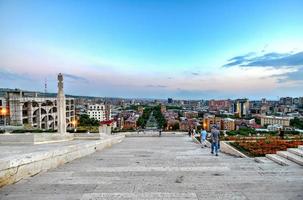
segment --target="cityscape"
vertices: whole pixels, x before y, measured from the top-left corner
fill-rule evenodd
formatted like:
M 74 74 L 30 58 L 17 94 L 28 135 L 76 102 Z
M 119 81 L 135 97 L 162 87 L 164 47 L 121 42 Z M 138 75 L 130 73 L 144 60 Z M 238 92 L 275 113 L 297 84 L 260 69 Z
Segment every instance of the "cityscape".
M 66 102 L 66 115 L 67 129 L 74 132 L 80 122 L 81 116 L 86 116 L 103 124 L 110 126 L 113 132 L 126 131 L 137 131 L 145 128 L 147 119 L 143 119 L 149 108 L 158 107 L 161 112 L 161 117 L 157 117 L 165 119 L 161 126 L 156 127 L 165 131 L 187 131 L 191 129 L 197 130 L 203 128 L 210 132 L 212 126 L 216 125 L 227 134 L 230 132 L 232 134 L 243 127 L 252 129 L 254 133 L 278 132 L 279 130 L 290 131 L 298 134 L 303 133 L 303 97 L 282 97 L 278 100 L 267 100 L 263 98 L 259 100 L 249 100 L 248 98 L 236 99 L 184 100 L 176 100 L 169 98 L 165 100 L 157 99 L 140 99 L 116 98 L 94 97 L 76 97 L 71 95 L 67 95 Z M 30 129 L 45 130 L 49 130 L 53 131 L 57 130 L 57 115 L 56 98 L 53 94 L 34 91 L 27 91 L 19 89 L 4 89 L 1 90 L 0 106 L 1 112 L 0 125 L 8 129 L 20 126 Z M 82 130 L 78 129 L 78 131 L 91 131 L 89 130 Z
M 303 73 L 303 2 L 299 0 L 236 1 L 210 0 L 201 1 L 159 0 L 135 1 L 131 0 L 64 0 L 60 1 L 38 0 L 0 0 L 0 200 L 33 199 L 126 200 L 189 200 L 222 199 L 257 200 L 262 199 L 287 200 L 303 200 Z

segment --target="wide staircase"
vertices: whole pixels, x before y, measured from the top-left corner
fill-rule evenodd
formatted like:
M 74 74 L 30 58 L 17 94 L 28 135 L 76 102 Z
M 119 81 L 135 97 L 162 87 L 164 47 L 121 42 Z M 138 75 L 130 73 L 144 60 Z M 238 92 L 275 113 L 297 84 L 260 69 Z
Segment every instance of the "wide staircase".
M 255 161 L 261 163 L 274 162 L 280 165 L 285 166 L 303 166 L 303 145 L 301 145 L 297 148 L 288 148 L 287 151 L 277 151 L 277 153 L 275 154 L 266 154 L 266 156 L 264 157 L 259 157 L 255 158 Z

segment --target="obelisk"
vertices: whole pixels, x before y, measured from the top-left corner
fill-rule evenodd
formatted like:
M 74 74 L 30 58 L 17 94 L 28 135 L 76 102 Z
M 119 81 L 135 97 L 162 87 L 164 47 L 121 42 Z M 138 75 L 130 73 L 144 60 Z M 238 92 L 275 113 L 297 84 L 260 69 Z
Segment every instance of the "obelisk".
M 58 130 L 57 132 L 61 134 L 66 134 L 66 105 L 64 92 L 63 87 L 63 76 L 60 72 L 58 75 L 58 88 L 57 101 L 57 105 L 58 123 Z

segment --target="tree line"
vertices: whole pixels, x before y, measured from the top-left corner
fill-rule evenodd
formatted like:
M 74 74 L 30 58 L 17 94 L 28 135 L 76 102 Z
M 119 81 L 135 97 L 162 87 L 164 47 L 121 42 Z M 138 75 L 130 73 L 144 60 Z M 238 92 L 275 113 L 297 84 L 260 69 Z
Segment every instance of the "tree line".
M 164 116 L 163 115 L 161 111 L 161 107 L 159 104 L 158 106 L 150 107 L 145 107 L 145 108 L 142 115 L 141 115 L 137 121 L 137 126 L 142 127 L 140 128 L 145 128 L 147 122 L 151 113 L 153 113 L 153 115 L 155 118 L 157 122 L 158 126 L 159 129 L 163 129 L 166 125 L 166 121 Z

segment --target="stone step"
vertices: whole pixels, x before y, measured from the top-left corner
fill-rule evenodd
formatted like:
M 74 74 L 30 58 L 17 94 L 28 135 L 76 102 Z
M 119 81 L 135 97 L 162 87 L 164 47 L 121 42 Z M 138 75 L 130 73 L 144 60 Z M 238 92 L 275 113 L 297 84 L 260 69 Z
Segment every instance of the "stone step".
M 270 164 L 274 164 L 272 163 L 276 164 L 278 164 L 266 157 L 255 157 L 254 160 L 255 162 L 259 163 Z
M 303 158 L 292 153 L 285 151 L 278 151 L 277 154 L 278 155 L 283 157 L 296 163 L 302 166 L 303 166 Z
M 282 166 L 291 166 L 296 164 L 294 163 L 289 160 L 287 160 L 287 159 L 276 154 L 266 154 L 266 158 L 267 158 L 278 164 Z
M 302 149 L 294 148 L 288 148 L 287 151 L 301 157 L 303 157 L 303 150 Z

